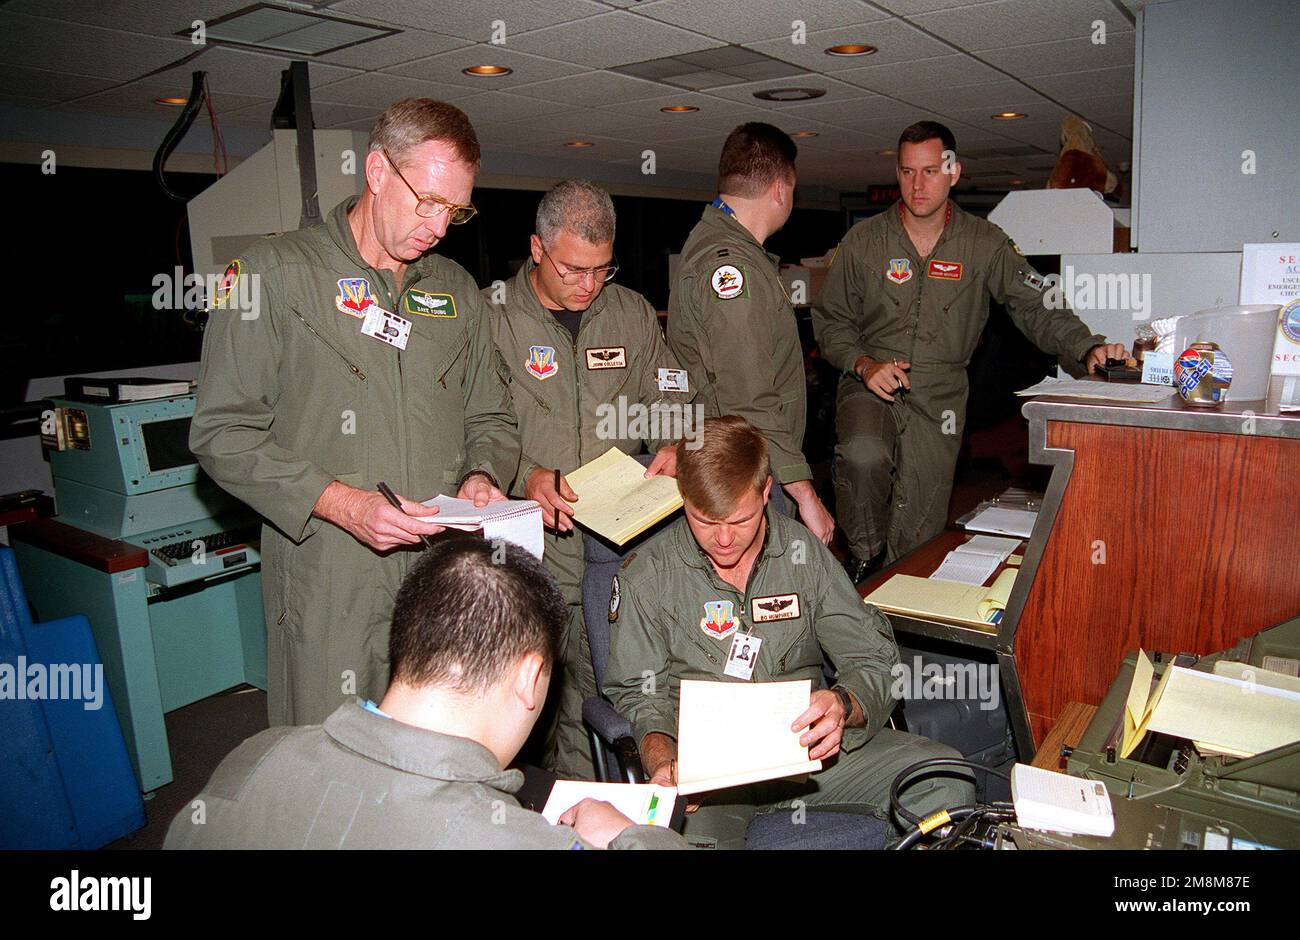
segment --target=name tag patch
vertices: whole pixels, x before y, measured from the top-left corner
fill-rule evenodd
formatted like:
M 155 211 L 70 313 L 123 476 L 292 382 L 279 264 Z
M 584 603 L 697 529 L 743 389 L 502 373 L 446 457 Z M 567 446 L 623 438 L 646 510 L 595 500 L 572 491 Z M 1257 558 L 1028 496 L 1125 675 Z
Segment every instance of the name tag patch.
M 455 302 L 453 295 L 442 293 L 432 293 L 411 288 L 406 294 L 404 300 L 404 308 L 407 313 L 421 316 L 443 318 L 455 318 L 457 314 Z
M 757 623 L 796 619 L 801 616 L 801 608 L 798 593 L 790 593 L 764 597 L 754 598 L 751 602 L 751 619 Z
M 929 262 L 927 274 L 929 278 L 956 280 L 960 280 L 962 276 L 962 263 L 945 261 L 934 259 Z
M 400 350 L 404 350 L 408 342 L 412 322 L 396 314 L 372 304 L 365 313 L 361 329 L 363 334 L 381 341 Z
M 586 363 L 588 370 L 623 369 L 627 368 L 625 347 L 596 348 L 589 348 L 585 350 L 586 358 Z
M 657 373 L 658 390 L 662 392 L 678 392 L 685 393 L 689 392 L 689 383 L 687 370 L 679 369 L 658 368 Z

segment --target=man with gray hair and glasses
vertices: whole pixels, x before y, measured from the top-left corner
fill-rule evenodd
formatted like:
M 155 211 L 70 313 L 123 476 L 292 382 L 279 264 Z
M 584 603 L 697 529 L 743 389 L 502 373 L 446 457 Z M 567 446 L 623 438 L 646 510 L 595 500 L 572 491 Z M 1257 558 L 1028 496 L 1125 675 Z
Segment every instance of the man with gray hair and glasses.
M 614 447 L 634 456 L 645 448 L 656 455 L 647 474 L 676 472 L 673 439 L 692 432 L 689 407 L 695 386 L 666 345 L 655 311 L 642 295 L 611 282 L 618 268 L 614 255 L 615 211 L 608 192 L 586 180 L 563 180 L 544 195 L 538 208 L 529 259 L 510 282 L 483 290 L 495 306 L 489 308 L 494 338 L 511 371 L 511 390 L 520 428 L 523 456 L 510 492 L 539 502 L 547 529 L 544 558 L 569 602 L 571 614 L 562 653 L 563 667 L 550 703 L 559 712 L 545 727 L 545 763 L 563 778 L 592 778 L 592 758 L 580 711 L 583 699 L 597 694 L 581 606 L 583 538 L 572 521 L 576 496 L 563 476 Z

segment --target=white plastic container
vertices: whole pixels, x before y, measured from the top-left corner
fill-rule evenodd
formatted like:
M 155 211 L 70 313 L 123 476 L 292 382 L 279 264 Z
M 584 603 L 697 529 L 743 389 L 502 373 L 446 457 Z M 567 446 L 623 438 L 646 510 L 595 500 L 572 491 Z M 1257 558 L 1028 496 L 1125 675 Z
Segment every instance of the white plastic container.
M 1196 341 L 1216 342 L 1232 362 L 1234 373 L 1227 400 L 1238 402 L 1267 398 L 1273 347 L 1280 305 L 1234 305 L 1214 308 L 1179 318 L 1176 325 L 1175 358 Z

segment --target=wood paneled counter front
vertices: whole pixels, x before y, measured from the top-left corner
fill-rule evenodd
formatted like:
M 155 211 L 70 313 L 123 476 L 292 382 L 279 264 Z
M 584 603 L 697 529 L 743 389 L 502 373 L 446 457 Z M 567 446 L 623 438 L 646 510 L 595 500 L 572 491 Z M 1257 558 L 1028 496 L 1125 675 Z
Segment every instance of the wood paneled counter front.
M 1148 651 L 1210 653 L 1300 613 L 1300 415 L 1281 415 L 1261 402 L 1229 403 L 1221 409 L 1195 409 L 1172 397 L 1164 406 L 1042 399 L 1027 402 L 1031 461 L 1055 466 L 1025 563 L 1033 579 L 1025 578 L 1012 647 L 1033 737 L 1040 742 L 1068 701 L 1099 705 L 1126 653 L 1140 647 Z
M 919 618 L 891 616 L 897 630 L 995 651 L 1001 670 L 1003 690 L 1022 760 L 1029 760 L 1069 701 L 1099 705 L 1128 651 L 1212 653 L 1300 613 L 1300 415 L 1279 414 L 1261 402 L 1230 403 L 1221 409 L 1192 409 L 1173 397 L 1163 406 L 1042 398 L 1026 403 L 1031 461 L 1054 468 L 1004 619 L 987 633 Z M 859 586 L 864 596 L 897 571 L 926 577 L 964 536 L 948 531 Z

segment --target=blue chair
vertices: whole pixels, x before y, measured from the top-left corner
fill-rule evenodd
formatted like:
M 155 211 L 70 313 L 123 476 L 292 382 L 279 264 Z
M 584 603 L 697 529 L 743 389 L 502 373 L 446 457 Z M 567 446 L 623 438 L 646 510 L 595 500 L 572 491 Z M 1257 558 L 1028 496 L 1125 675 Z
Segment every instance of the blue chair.
M 23 672 L 35 668 L 52 681 L 58 666 L 66 677 L 70 666 L 93 680 L 98 665 L 95 707 L 87 709 L 86 686 L 81 687 L 81 697 L 0 699 L 0 764 L 7 768 L 0 776 L 0 848 L 95 849 L 144 826 L 145 811 L 88 620 L 81 614 L 39 624 L 33 623 L 12 550 L 0 546 L 0 664 L 13 665 L 16 683 L 27 683 Z

